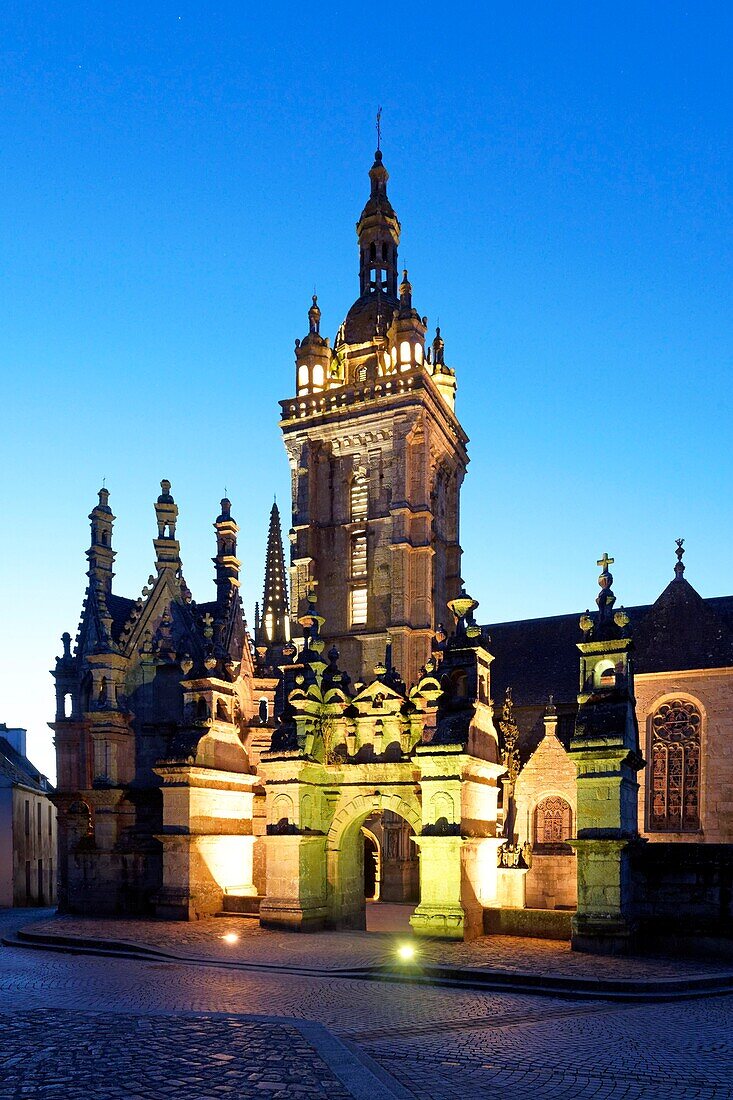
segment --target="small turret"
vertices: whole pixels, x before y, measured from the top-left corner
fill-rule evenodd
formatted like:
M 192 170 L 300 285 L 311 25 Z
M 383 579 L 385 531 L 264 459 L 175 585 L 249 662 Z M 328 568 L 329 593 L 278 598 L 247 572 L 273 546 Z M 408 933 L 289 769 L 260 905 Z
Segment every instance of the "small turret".
M 178 513 L 178 508 L 170 492 L 171 486 L 170 482 L 165 479 L 161 481 L 161 492 L 155 505 L 155 509 L 158 531 L 158 537 L 153 541 L 156 554 L 156 568 L 159 574 L 166 569 L 180 569 L 180 545 L 175 536 Z
M 98 493 L 98 502 L 88 517 L 91 523 L 91 543 L 86 555 L 89 563 L 87 575 L 90 580 L 90 586 L 101 596 L 111 594 L 115 553 L 112 549 L 112 541 L 113 525 L 115 518 L 108 504 L 109 492 L 104 486 Z
M 383 163 L 381 149 L 375 152 L 375 159 L 369 174 L 371 185 L 371 193 L 357 224 L 360 254 L 360 291 L 362 295 L 379 292 L 393 299 L 397 297 L 397 250 L 400 237 L 401 227 L 387 195 L 387 183 L 389 175 Z
M 427 322 L 427 318 L 422 318 L 412 306 L 412 286 L 405 268 L 399 290 L 399 308 L 394 312 L 392 324 L 388 333 L 388 341 L 391 347 L 390 359 L 392 370 L 407 371 L 424 365 L 424 342 Z
M 214 525 L 216 531 L 217 549 L 216 555 L 212 560 L 215 566 L 215 581 L 217 589 L 217 603 L 227 605 L 231 592 L 240 588 L 239 573 L 240 562 L 236 555 L 238 526 L 231 516 L 231 501 L 225 497 L 220 501 L 221 511 Z
M 313 393 L 320 393 L 327 387 L 332 374 L 332 361 L 333 355 L 328 339 L 320 335 L 321 312 L 315 293 L 312 298 L 312 304 L 308 312 L 309 332 L 303 340 L 296 340 L 295 348 L 296 370 L 296 388 L 298 396 Z

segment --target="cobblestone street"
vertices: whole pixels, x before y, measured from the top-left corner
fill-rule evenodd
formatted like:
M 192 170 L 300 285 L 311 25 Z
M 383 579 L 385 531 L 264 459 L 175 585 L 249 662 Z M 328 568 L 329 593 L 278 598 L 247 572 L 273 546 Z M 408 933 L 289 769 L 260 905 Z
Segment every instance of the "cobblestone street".
M 176 962 L 113 959 L 2 947 L 0 951 L 0 1100 L 40 1097 L 91 1098 L 173 1097 L 194 1100 L 260 1097 L 401 1097 L 442 1098 L 514 1097 L 687 1098 L 733 1097 L 733 998 L 720 996 L 658 1004 L 626 1004 L 354 980 L 327 974 L 317 976 L 241 971 Z M 0 930 L 5 935 L 44 913 L 1 911 Z M 303 950 L 300 937 L 290 937 L 297 958 Z

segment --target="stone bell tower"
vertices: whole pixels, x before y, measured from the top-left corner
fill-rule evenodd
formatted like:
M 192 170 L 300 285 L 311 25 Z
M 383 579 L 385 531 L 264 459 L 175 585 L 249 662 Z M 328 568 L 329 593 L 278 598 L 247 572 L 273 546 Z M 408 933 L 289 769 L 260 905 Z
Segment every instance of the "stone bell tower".
M 459 494 L 467 463 L 467 438 L 454 414 L 456 375 L 446 364 L 439 328 L 431 346 L 426 347 L 427 318 L 419 315 L 412 305 L 412 288 L 405 271 L 398 287 L 398 248 L 401 227 L 387 194 L 388 174 L 378 148 L 370 173 L 370 194 L 356 227 L 359 250 L 359 294 L 338 331 L 333 346 L 320 332 L 321 313 L 315 294 L 308 314 L 310 331 L 296 343 L 296 397 L 281 402 L 281 425 L 292 474 L 291 611 L 295 619 L 304 612 L 309 592 L 316 588 L 319 608 L 327 623 L 328 643 L 335 642 L 342 654 L 342 663 L 367 680 L 391 643 L 393 664 L 410 684 L 429 657 L 433 632 L 448 616 L 447 603 L 460 592 Z

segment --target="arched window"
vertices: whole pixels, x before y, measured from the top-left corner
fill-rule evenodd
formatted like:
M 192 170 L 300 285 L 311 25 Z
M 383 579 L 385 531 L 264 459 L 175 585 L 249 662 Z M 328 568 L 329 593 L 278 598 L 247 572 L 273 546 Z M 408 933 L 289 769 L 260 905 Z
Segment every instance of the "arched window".
M 700 828 L 699 798 L 700 794 L 700 738 L 702 721 L 700 711 L 691 701 L 674 699 L 661 703 L 651 720 L 651 779 L 649 801 L 649 828 L 653 831 L 675 832 L 696 831 Z
M 571 835 L 571 826 L 572 812 L 569 803 L 564 799 L 558 796 L 549 796 L 540 801 L 535 810 L 535 845 L 557 845 L 564 844 Z
M 261 725 L 266 725 L 269 717 L 269 707 L 267 697 L 263 697 L 259 699 L 258 710 L 259 718 Z

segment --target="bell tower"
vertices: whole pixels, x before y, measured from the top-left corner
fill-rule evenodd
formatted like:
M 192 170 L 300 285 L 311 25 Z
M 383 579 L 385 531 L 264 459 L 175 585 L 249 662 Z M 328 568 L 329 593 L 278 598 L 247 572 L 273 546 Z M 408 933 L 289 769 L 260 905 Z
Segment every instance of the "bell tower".
M 338 330 L 333 345 L 320 333 L 321 311 L 315 298 L 309 312 L 309 329 L 303 340 L 296 340 L 295 397 L 281 402 L 281 424 L 292 477 L 291 612 L 295 620 L 304 613 L 309 594 L 317 585 L 318 605 L 326 620 L 325 641 L 338 645 L 344 665 L 366 680 L 383 658 L 386 644 L 391 644 L 394 664 L 407 683 L 415 682 L 430 654 L 433 632 L 449 615 L 447 603 L 460 593 L 459 495 L 468 460 L 467 439 L 455 415 L 455 372 L 446 365 L 444 343 L 439 330 L 432 344 L 426 347 L 427 320 L 413 308 L 411 283 L 405 270 L 398 286 L 398 249 L 401 227 L 387 193 L 388 174 L 379 148 L 369 173 L 370 193 L 356 226 L 359 251 L 359 294 Z

